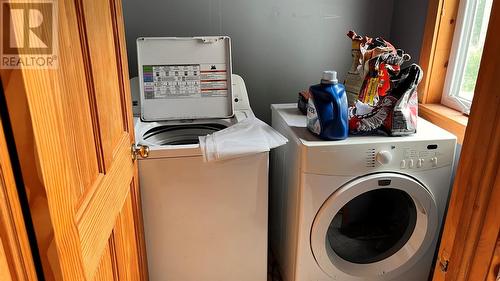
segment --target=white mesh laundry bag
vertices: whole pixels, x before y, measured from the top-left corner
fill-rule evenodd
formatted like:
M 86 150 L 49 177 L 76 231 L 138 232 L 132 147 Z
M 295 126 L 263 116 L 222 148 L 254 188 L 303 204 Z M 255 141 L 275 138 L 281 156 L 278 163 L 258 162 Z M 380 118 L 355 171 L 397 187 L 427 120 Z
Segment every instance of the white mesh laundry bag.
M 273 148 L 278 147 L 286 143 L 288 140 L 275 130 L 264 122 L 254 117 L 250 117 L 232 126 L 225 129 L 206 136 L 199 136 L 199 142 L 205 161 L 216 161 L 236 158 L 262 152 L 266 152 Z

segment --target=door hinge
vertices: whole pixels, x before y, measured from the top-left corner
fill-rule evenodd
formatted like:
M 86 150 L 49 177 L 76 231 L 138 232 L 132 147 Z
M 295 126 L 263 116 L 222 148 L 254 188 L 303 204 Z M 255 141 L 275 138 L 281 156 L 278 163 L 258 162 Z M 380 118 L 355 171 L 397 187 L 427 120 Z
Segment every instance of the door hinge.
M 133 143 L 131 146 L 131 156 L 133 161 L 135 161 L 138 157 L 139 156 L 142 158 L 146 158 L 149 156 L 150 148 L 146 145 L 137 145 Z
M 448 259 L 440 258 L 439 260 L 439 264 L 440 270 L 444 273 L 446 273 L 448 271 L 449 261 Z

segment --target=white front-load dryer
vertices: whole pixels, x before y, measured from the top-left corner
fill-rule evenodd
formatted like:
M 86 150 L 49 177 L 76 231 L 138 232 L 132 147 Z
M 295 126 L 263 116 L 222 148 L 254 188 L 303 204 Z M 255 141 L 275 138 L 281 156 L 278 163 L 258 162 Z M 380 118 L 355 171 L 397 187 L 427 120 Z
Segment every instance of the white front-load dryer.
M 376 280 L 391 281 L 423 281 L 428 279 L 450 190 L 450 182 L 456 143 L 456 137 L 422 119 L 418 119 L 418 131 L 415 135 L 404 137 L 367 136 L 353 137 L 340 141 L 321 141 L 307 131 L 305 117 L 298 110 L 295 104 L 272 105 L 272 126 L 289 139 L 288 144 L 275 150 L 272 155 L 271 168 L 270 215 L 271 248 L 278 262 L 284 281 Z

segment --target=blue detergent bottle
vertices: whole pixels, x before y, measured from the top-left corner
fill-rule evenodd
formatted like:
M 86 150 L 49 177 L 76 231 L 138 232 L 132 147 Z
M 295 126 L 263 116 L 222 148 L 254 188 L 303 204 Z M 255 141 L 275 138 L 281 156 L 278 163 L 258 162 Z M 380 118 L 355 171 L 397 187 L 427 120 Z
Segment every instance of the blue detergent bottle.
M 307 109 L 307 128 L 313 133 L 326 140 L 340 140 L 348 138 L 348 110 L 347 99 L 344 84 L 338 83 L 336 71 L 324 71 L 321 83 L 310 87 L 311 96 L 309 99 Z

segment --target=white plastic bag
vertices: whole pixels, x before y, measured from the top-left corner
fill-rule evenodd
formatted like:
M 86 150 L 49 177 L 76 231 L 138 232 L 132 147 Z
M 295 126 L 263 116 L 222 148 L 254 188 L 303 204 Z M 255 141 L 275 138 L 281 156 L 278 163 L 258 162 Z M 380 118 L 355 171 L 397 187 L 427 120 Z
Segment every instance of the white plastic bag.
M 285 144 L 288 140 L 264 122 L 254 117 L 250 117 L 232 126 L 225 129 L 206 136 L 199 136 L 200 147 L 206 162 L 230 159 L 241 157 L 262 152 L 266 152 L 271 149 Z

